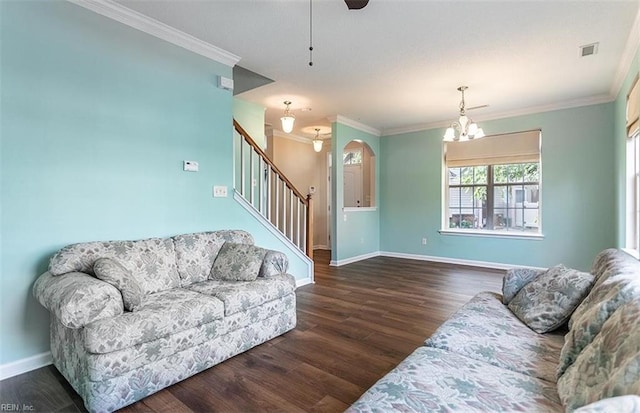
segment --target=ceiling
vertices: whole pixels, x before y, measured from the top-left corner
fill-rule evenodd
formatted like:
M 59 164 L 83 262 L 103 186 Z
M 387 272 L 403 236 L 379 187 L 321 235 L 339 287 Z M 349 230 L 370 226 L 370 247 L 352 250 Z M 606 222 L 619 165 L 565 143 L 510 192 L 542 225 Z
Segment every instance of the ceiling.
M 350 11 L 341 0 L 313 0 L 313 66 L 309 66 L 309 1 L 303 0 L 180 0 L 148 1 L 116 0 L 121 4 L 241 57 L 240 65 L 275 82 L 241 93 L 237 97 L 266 107 L 266 122 L 279 130 L 285 100 L 290 100 L 296 119 L 293 135 L 310 137 L 309 126 L 329 126 L 329 118 L 339 115 L 389 134 L 443 125 L 457 117 L 460 95 L 456 88 L 461 85 L 469 86 L 466 96 L 467 106 L 490 105 L 470 113 L 476 121 L 515 114 L 612 100 L 626 70 L 623 57 L 634 53 L 640 41 L 637 29 L 640 1 L 573 1 L 541 0 L 465 1 L 371 0 L 365 9 Z M 597 55 L 581 57 L 579 46 L 599 42 Z

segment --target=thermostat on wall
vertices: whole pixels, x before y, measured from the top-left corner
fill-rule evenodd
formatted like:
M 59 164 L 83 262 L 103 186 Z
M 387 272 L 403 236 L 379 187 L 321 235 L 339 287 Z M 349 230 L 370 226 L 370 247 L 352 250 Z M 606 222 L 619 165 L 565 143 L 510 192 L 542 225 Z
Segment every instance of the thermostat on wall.
M 197 161 L 185 161 L 187 160 L 183 161 L 183 169 L 184 171 L 197 172 L 199 169 L 199 165 Z

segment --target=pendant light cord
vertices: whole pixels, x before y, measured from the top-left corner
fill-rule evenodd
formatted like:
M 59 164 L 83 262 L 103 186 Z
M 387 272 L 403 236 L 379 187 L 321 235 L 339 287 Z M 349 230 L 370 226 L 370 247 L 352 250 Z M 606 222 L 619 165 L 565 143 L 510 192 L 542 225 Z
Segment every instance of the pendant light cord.
M 310 13 L 309 26 L 310 27 L 309 34 L 310 43 L 309 48 L 309 66 L 313 66 L 313 45 L 312 47 L 313 41 L 313 13 L 312 0 L 309 0 L 309 9 Z

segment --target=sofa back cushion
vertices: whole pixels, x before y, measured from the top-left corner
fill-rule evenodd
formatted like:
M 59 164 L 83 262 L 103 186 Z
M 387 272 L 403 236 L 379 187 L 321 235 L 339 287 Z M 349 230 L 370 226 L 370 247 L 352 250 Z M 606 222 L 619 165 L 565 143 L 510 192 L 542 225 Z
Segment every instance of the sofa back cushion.
M 592 269 L 592 273 L 596 278 L 594 286 L 586 297 L 575 310 L 569 321 L 569 328 L 561 354 L 557 374 L 559 378 L 576 359 L 580 353 L 594 340 L 601 330 L 603 325 L 619 307 L 632 300 L 640 300 L 640 263 L 632 257 L 621 251 L 613 249 L 608 249 L 601 252 L 595 259 Z
M 640 394 L 640 300 L 633 300 L 621 306 L 605 321 L 600 331 L 594 338 L 577 356 L 575 360 L 558 380 L 558 394 L 567 411 L 571 411 L 604 398 L 635 394 Z
M 180 235 L 173 237 L 175 245 L 177 269 L 183 286 L 207 280 L 220 250 L 226 242 L 241 244 L 253 244 L 254 240 L 250 233 L 240 230 L 221 230 L 217 231 L 196 233 Z
M 95 261 L 100 258 L 112 258 L 118 262 L 136 279 L 144 295 L 180 286 L 180 278 L 177 271 L 173 239 L 150 238 L 145 240 L 126 241 L 89 242 L 69 245 L 63 248 L 52 257 L 49 264 L 49 271 L 55 276 L 75 271 L 95 275 L 94 270 Z

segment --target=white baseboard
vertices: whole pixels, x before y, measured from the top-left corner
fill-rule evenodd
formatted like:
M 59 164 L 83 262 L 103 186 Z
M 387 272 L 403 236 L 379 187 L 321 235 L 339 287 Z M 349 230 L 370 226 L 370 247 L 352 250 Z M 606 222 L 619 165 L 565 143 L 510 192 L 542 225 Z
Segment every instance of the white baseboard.
M 330 266 L 341 266 L 360 261 L 379 256 L 381 255 L 379 251 L 369 253 L 357 256 L 356 256 L 341 260 L 331 260 L 330 262 Z
M 515 264 L 509 264 L 484 261 L 462 259 L 445 257 L 423 255 L 383 251 L 382 251 L 378 253 L 381 256 L 407 259 L 427 261 L 461 265 L 478 267 L 495 269 L 506 270 L 516 268 L 528 268 L 546 270 L 547 268 Z
M 305 278 L 305 279 L 296 280 L 296 288 L 302 287 L 302 286 L 310 284 L 314 284 L 315 282 L 314 280 L 309 278 Z
M 52 364 L 52 356 L 50 351 L 42 353 L 36 355 L 12 362 L 0 365 L 0 380 L 16 376 L 42 367 Z

